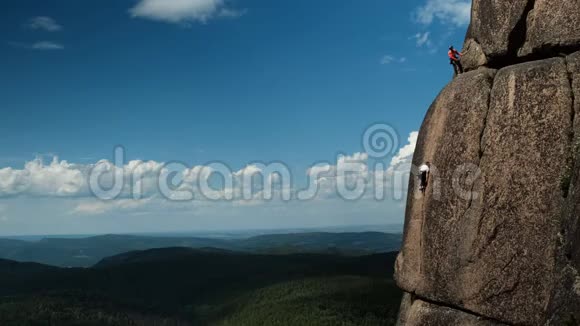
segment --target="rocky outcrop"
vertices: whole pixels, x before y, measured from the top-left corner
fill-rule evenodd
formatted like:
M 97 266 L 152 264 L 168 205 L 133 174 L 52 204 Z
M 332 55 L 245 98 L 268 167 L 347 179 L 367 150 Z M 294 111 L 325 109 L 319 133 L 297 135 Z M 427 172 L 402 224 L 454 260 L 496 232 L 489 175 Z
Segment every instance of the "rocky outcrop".
M 440 293 L 439 289 L 432 288 L 435 284 L 426 284 L 426 275 L 433 271 L 430 265 L 433 262 L 423 258 L 428 250 L 440 250 L 436 247 L 455 246 L 455 240 L 447 238 L 448 234 L 435 232 L 429 233 L 433 237 L 422 237 L 428 230 L 440 227 L 432 223 L 436 221 L 429 216 L 449 216 L 459 220 L 461 211 L 467 210 L 470 202 L 453 194 L 453 181 L 456 171 L 447 167 L 464 165 L 474 172 L 479 162 L 481 132 L 484 128 L 486 119 L 493 78 L 495 70 L 479 70 L 461 75 L 445 88 L 428 111 L 420 133 L 414 157 L 414 166 L 420 166 L 422 162 L 433 162 L 433 175 L 440 175 L 428 190 L 425 199 L 419 194 L 418 185 L 411 182 L 406 213 L 405 233 L 403 251 L 397 262 L 398 273 L 396 275 L 399 285 L 409 293 L 423 292 L 431 287 L 433 293 Z M 445 167 L 439 162 L 446 162 Z M 444 223 L 450 222 L 446 219 Z
M 561 51 L 567 51 L 577 49 L 580 42 L 580 0 L 535 0 L 530 2 L 533 4 L 527 18 L 526 41 L 522 48 L 519 51 L 518 55 L 524 56 L 544 51 L 548 51 L 548 55 Z
M 486 58 L 484 64 L 497 59 L 516 54 L 517 48 L 522 45 L 525 40 L 525 30 L 521 36 L 526 23 L 526 17 L 529 10 L 529 4 L 532 0 L 503 0 L 498 1 L 478 0 L 474 0 L 472 6 L 472 14 L 471 23 L 466 38 L 464 49 L 466 59 L 464 64 L 465 68 L 470 69 L 480 66 L 471 62 L 471 58 L 483 56 Z
M 415 167 L 429 160 L 433 166 L 431 183 L 425 196 L 419 194 L 416 177 L 410 180 L 403 247 L 397 261 L 395 277 L 399 286 L 407 293 L 401 306 L 399 325 L 562 325 L 580 321 L 580 52 L 572 52 L 580 48 L 580 2 L 575 0 L 493 1 L 474 0 L 471 25 L 466 40 L 470 52 L 464 56 L 464 64 L 473 70 L 454 79 L 441 93 L 430 108 L 422 125 L 413 161 Z
M 547 58 L 562 53 L 571 53 L 580 49 L 580 0 L 500 0 L 496 1 L 482 0 L 473 0 L 472 11 L 472 20 L 466 38 L 464 46 L 464 67 L 469 70 L 485 65 L 496 68 L 517 62 L 521 62 L 531 59 Z
M 401 313 L 401 317 L 397 324 L 401 326 L 404 325 L 411 326 L 426 325 L 433 326 L 452 325 L 475 326 L 504 326 L 504 324 L 465 312 L 436 304 L 432 304 L 419 299 L 415 299 L 409 294 L 404 294 L 400 309 Z

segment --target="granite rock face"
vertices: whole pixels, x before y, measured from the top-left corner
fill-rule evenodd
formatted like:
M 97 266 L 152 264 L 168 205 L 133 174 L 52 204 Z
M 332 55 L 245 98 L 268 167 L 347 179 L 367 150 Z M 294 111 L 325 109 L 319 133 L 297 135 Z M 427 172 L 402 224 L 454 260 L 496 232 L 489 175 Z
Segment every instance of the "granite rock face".
M 519 53 L 520 56 L 540 52 L 546 50 L 554 52 L 570 47 L 577 48 L 580 43 L 580 0 L 535 0 L 532 8 L 527 18 L 526 42 Z
M 471 25 L 466 40 L 470 52 L 464 56 L 464 65 L 476 70 L 460 75 L 444 88 L 428 111 L 420 131 L 413 161 L 415 167 L 429 160 L 433 166 L 429 187 L 424 197 L 418 190 L 418 178 L 411 177 L 407 202 L 404 243 L 396 265 L 395 280 L 406 293 L 401 306 L 399 325 L 564 325 L 580 321 L 580 54 L 579 30 L 580 2 L 575 0 L 496 1 L 474 0 Z
M 484 65 L 496 68 L 508 65 L 516 60 L 525 61 L 525 57 L 546 58 L 557 54 L 563 51 L 569 53 L 580 50 L 580 0 L 473 0 L 472 11 L 472 20 L 466 38 L 464 46 L 464 66 L 468 71 Z
M 472 7 L 472 16 L 464 47 L 466 62 L 464 65 L 467 69 L 478 67 L 471 64 L 471 57 L 484 55 L 487 59 L 486 61 L 507 56 L 518 52 L 514 47 L 525 41 L 525 33 L 523 36 L 518 32 L 525 28 L 525 17 L 529 9 L 529 3 L 533 0 L 501 0 L 497 1 L 483 0 L 473 0 Z M 473 48 L 476 43 L 481 49 Z M 524 40 L 518 38 L 524 37 Z
M 450 308 L 429 303 L 419 299 L 415 299 L 409 294 L 405 294 L 402 301 L 401 306 L 402 316 L 397 325 L 418 326 L 434 326 L 451 325 L 474 326 L 505 326 L 503 324 L 467 313 Z
M 398 258 L 396 278 L 400 286 L 411 294 L 436 284 L 425 284 L 430 262 L 423 258 L 432 243 L 440 239 L 431 239 L 423 237 L 427 229 L 432 228 L 430 215 L 453 216 L 468 208 L 469 202 L 453 194 L 453 178 L 456 171 L 447 167 L 465 165 L 468 171 L 459 171 L 466 174 L 476 169 L 479 163 L 481 132 L 485 125 L 494 70 L 479 70 L 461 75 L 445 88 L 429 109 L 421 130 L 414 156 L 413 165 L 418 166 L 427 161 L 432 162 L 433 175 L 442 175 L 432 182 L 424 199 L 419 193 L 419 185 L 414 182 L 410 184 L 406 213 L 404 245 L 401 253 Z M 455 207 L 460 207 L 456 212 L 452 211 Z M 440 243 L 443 247 L 448 244 Z

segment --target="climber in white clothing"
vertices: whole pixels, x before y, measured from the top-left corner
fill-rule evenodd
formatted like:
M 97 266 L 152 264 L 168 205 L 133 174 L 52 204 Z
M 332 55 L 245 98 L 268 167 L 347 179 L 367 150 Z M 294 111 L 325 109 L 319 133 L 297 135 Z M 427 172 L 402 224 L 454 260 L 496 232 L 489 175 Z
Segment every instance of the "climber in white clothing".
M 419 175 L 420 181 L 420 191 L 424 194 L 426 190 L 426 186 L 427 187 L 430 174 L 430 168 L 431 164 L 430 162 L 426 162 L 419 168 L 420 176 Z

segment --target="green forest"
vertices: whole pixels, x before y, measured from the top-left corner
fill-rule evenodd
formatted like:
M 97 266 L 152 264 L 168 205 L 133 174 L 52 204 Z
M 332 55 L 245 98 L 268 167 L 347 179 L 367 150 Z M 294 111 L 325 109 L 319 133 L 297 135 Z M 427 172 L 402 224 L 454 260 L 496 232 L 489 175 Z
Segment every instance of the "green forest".
M 105 259 L 91 268 L 60 268 L 37 264 L 16 262 L 5 260 L 0 261 L 0 325 L 14 326 L 31 325 L 237 325 L 394 325 L 401 294 L 394 284 L 392 277 L 395 253 L 378 254 L 363 256 L 348 256 L 333 254 L 297 254 L 285 255 L 251 254 L 211 249 L 167 248 L 126 253 Z

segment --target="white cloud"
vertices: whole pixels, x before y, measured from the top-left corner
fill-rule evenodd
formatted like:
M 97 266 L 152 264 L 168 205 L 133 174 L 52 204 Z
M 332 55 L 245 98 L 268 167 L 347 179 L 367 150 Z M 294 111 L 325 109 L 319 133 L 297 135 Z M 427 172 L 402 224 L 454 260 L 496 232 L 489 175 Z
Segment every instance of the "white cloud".
M 416 42 L 417 47 L 420 47 L 425 46 L 429 47 L 433 44 L 432 43 L 430 40 L 430 32 L 426 32 L 422 33 L 419 32 L 412 37 Z
M 380 63 L 382 65 L 387 65 L 393 63 L 404 63 L 408 60 L 407 59 L 406 57 L 402 57 L 398 58 L 390 55 L 386 55 L 381 58 Z
M 418 48 L 423 48 L 427 49 L 430 54 L 435 54 L 442 45 L 443 40 L 444 40 L 449 36 L 445 33 L 436 44 L 432 41 L 431 36 L 431 32 L 427 31 L 428 32 L 419 32 L 409 38 L 411 40 L 413 40 Z
M 339 198 L 338 187 L 352 186 L 357 183 L 363 183 L 366 189 L 369 181 L 368 153 L 355 153 L 352 155 L 340 155 L 335 163 L 331 164 L 325 163 L 318 164 L 310 168 L 306 172 L 310 184 L 308 190 L 298 195 L 302 199 L 307 199 L 322 200 Z
M 218 17 L 238 17 L 244 14 L 245 11 L 236 10 L 228 7 L 225 0 L 141 0 L 136 6 L 130 9 L 130 13 L 132 17 L 143 18 L 171 23 L 186 24 L 196 22 L 205 23 L 211 19 Z
M 26 24 L 27 27 L 31 29 L 38 30 L 42 30 L 50 32 L 55 32 L 59 31 L 63 29 L 63 27 L 56 22 L 53 18 L 45 16 L 39 16 L 37 17 L 31 18 Z
M 0 198 L 15 196 L 42 197 L 82 197 L 87 198 L 95 196 L 90 189 L 91 172 L 98 177 L 98 183 L 103 187 L 103 193 L 112 187 L 115 181 L 114 176 L 119 174 L 123 180 L 120 185 L 120 193 L 116 198 L 120 200 L 137 198 L 144 199 L 167 196 L 173 200 L 188 200 L 192 199 L 205 200 L 210 194 L 212 198 L 230 198 L 241 201 L 244 178 L 256 175 L 262 176 L 263 180 L 251 179 L 252 185 L 251 191 L 253 196 L 259 199 L 265 183 L 272 184 L 277 192 L 281 192 L 280 178 L 277 173 L 276 165 L 261 165 L 251 164 L 236 172 L 231 172 L 225 167 L 217 173 L 233 182 L 224 185 L 218 189 L 200 190 L 199 186 L 200 182 L 213 186 L 210 180 L 212 172 L 217 171 L 211 166 L 197 166 L 190 168 L 180 164 L 174 168 L 170 165 L 161 162 L 136 160 L 130 161 L 122 166 L 118 166 L 107 160 L 101 160 L 93 164 L 73 164 L 55 157 L 49 163 L 45 163 L 42 158 L 38 158 L 25 164 L 24 169 L 16 169 L 9 167 L 0 169 Z M 77 212 L 90 213 L 104 213 L 109 206 L 102 203 L 91 202 L 77 207 Z M 160 181 L 169 186 L 163 193 L 159 186 Z M 179 189 L 171 189 L 171 184 L 177 185 Z
M 387 55 L 386 55 L 382 57 L 380 61 L 381 64 L 384 65 L 392 63 L 395 59 L 394 57 Z
M 83 174 L 79 168 L 65 161 L 59 161 L 55 157 L 50 164 L 46 165 L 39 158 L 26 163 L 24 169 L 20 170 L 9 168 L 0 169 L 0 197 L 15 195 L 26 193 L 33 195 L 48 196 L 68 196 L 80 193 L 84 183 Z
M 91 201 L 89 202 L 84 202 L 80 203 L 76 206 L 72 212 L 73 214 L 94 215 L 98 215 L 106 213 L 110 209 L 110 205 L 106 202 L 98 201 Z
M 173 167 L 156 161 L 130 161 L 118 167 L 106 159 L 93 164 L 75 164 L 55 158 L 44 163 L 40 158 L 27 163 L 21 168 L 0 168 L 0 233 L 7 235 L 34 233 L 40 234 L 134 232 L 151 232 L 196 229 L 224 229 L 316 227 L 330 225 L 365 225 L 402 222 L 411 162 L 418 137 L 418 132 L 412 132 L 408 138 L 408 143 L 401 147 L 389 163 L 371 159 L 366 152 L 338 156 L 335 162 L 315 165 L 305 171 L 309 177 L 308 182 L 317 187 L 317 191 L 305 198 L 297 195 L 305 190 L 305 185 L 284 184 L 276 177 L 271 174 L 271 165 L 251 164 L 239 170 L 226 173 L 233 179 L 233 184 L 223 187 L 225 183 L 214 191 L 220 195 L 231 194 L 232 201 L 214 200 L 199 196 L 199 190 L 195 190 L 198 183 L 209 178 L 209 170 L 220 171 L 216 165 L 187 167 L 178 165 Z M 112 172 L 119 170 L 129 175 L 124 181 L 122 195 L 113 200 L 101 200 L 94 197 L 88 189 L 87 175 L 93 169 Z M 167 176 L 170 168 L 184 188 L 192 189 L 195 196 L 192 201 L 171 201 L 161 195 L 155 181 L 158 175 Z M 241 177 L 257 173 L 275 183 L 272 200 L 264 199 L 263 185 L 256 188 L 250 199 L 244 199 L 239 182 Z M 337 185 L 350 189 L 353 184 L 364 187 L 362 197 L 348 198 L 337 192 Z M 143 198 L 133 199 L 132 190 L 139 181 L 143 187 Z M 283 191 L 291 191 L 292 197 L 291 201 L 281 201 Z M 345 179 L 338 177 L 346 167 Z M 379 186 L 383 195 L 374 196 Z M 108 184 L 106 174 L 101 183 Z M 130 178 L 131 173 L 138 177 Z
M 408 144 L 401 148 L 398 152 L 392 159 L 388 170 L 392 170 L 390 171 L 401 169 L 399 168 L 409 166 L 412 164 L 412 160 L 416 145 L 418 137 L 419 131 L 415 131 L 411 132 L 408 138 Z
M 111 212 L 118 211 L 122 212 L 135 211 L 139 211 L 140 208 L 142 208 L 151 202 L 150 198 L 146 199 L 137 200 L 131 199 L 122 199 L 111 201 L 100 201 L 96 199 L 81 202 L 72 210 L 71 214 L 90 215 L 100 215 Z
M 94 164 L 73 164 L 54 157 L 50 163 L 45 163 L 42 158 L 38 158 L 25 164 L 23 169 L 4 168 L 0 170 L 0 198 L 3 197 L 20 195 L 46 197 L 87 197 L 92 195 L 89 189 L 89 172 L 94 170 L 102 173 L 101 184 L 108 186 L 115 171 L 120 170 L 128 177 L 124 180 L 122 197 L 130 197 L 133 191 L 137 191 L 144 196 L 149 196 L 157 191 L 157 176 L 161 174 L 164 164 L 151 161 L 131 161 L 122 167 L 117 167 L 112 163 L 104 159 Z
M 49 41 L 39 41 L 41 42 L 32 43 L 34 44 L 30 45 L 30 49 L 37 50 L 63 50 L 64 46 L 61 44 Z
M 341 156 L 337 161 L 336 165 L 324 164 L 320 164 L 308 169 L 307 174 L 314 182 L 318 187 L 318 193 L 315 199 L 319 199 L 338 198 L 337 186 L 346 186 L 350 188 L 358 182 L 362 182 L 365 187 L 365 198 L 373 197 L 378 183 L 384 184 L 387 188 L 386 190 L 404 196 L 408 180 L 408 176 L 411 169 L 412 160 L 418 136 L 418 131 L 412 131 L 408 138 L 408 143 L 399 150 L 385 169 L 378 169 L 373 166 L 369 165 L 369 158 L 367 153 L 357 153 L 351 156 Z M 338 178 L 338 171 L 347 169 L 350 172 L 343 178 Z
M 237 18 L 242 16 L 247 13 L 247 10 L 245 9 L 241 10 L 237 10 L 228 8 L 222 8 L 218 14 L 219 17 L 233 18 Z
M 160 212 L 170 204 L 188 210 L 205 205 L 215 205 L 215 200 L 222 202 L 226 199 L 230 199 L 233 205 L 252 205 L 265 204 L 272 199 L 276 201 L 289 193 L 292 200 L 301 199 L 328 200 L 341 198 L 338 189 L 352 189 L 353 184 L 362 186 L 365 192 L 363 198 L 373 198 L 376 181 L 385 181 L 383 184 L 402 197 L 406 194 L 406 182 L 419 132 L 412 132 L 408 138 L 408 143 L 400 149 L 388 165 L 375 165 L 367 153 L 358 153 L 338 156 L 336 162 L 314 165 L 306 171 L 310 185 L 316 188 L 313 193 L 302 196 L 304 187 L 295 187 L 292 183 L 290 171 L 285 176 L 282 165 L 251 164 L 237 171 L 230 171 L 224 164 L 222 169 L 214 165 L 198 166 L 190 168 L 180 165 L 173 167 L 162 162 L 133 160 L 121 166 L 117 166 L 110 161 L 102 160 L 92 164 L 75 164 L 55 158 L 46 163 L 40 158 L 26 163 L 22 169 L 6 168 L 0 169 L 0 198 L 12 197 L 35 198 L 43 197 L 76 198 L 77 204 L 68 211 L 76 215 L 101 215 L 109 213 L 136 213 L 145 215 L 150 212 Z M 98 200 L 89 188 L 90 172 L 100 173 L 99 183 L 109 189 L 113 183 L 113 175 L 117 172 L 123 172 L 120 194 L 113 200 Z M 160 191 L 159 180 L 168 180 L 173 174 L 180 185 L 169 195 Z M 219 186 L 211 182 L 212 170 L 225 178 L 229 178 L 231 182 L 221 182 Z M 212 187 L 209 193 L 199 187 L 201 180 Z M 248 180 L 252 183 L 249 196 L 244 192 L 248 185 L 244 185 Z M 272 185 L 271 196 L 267 197 L 266 189 L 268 185 Z M 184 196 L 184 192 L 192 193 L 192 197 Z M 5 208 L 0 205 L 0 216 Z M 261 178 L 254 179 L 257 174 Z
M 470 23 L 471 4 L 471 0 L 428 0 L 425 4 L 417 9 L 415 13 L 415 17 L 418 22 L 425 25 L 431 25 L 435 20 L 439 20 L 441 23 L 453 25 L 457 27 L 462 27 Z

